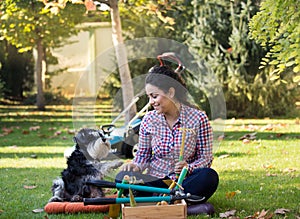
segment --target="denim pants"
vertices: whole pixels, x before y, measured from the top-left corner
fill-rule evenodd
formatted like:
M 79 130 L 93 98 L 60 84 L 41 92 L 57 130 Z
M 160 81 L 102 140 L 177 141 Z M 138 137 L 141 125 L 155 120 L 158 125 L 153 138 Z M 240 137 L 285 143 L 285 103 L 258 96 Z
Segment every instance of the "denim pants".
M 205 199 L 201 202 L 206 202 L 214 193 L 218 187 L 219 179 L 218 175 L 216 171 L 210 168 L 200 168 L 195 170 L 189 175 L 185 179 L 182 184 L 182 186 L 184 189 L 184 193 L 191 193 L 189 194 L 205 197 Z M 164 181 L 170 178 L 166 177 L 162 179 L 158 178 L 138 172 L 126 171 L 122 171 L 117 174 L 115 181 L 118 183 L 122 182 L 123 177 L 126 175 L 133 177 L 138 181 L 143 180 L 143 185 L 148 186 L 164 188 L 168 188 L 168 185 Z M 153 194 L 145 192 L 139 192 L 136 192 L 136 196 L 152 196 Z

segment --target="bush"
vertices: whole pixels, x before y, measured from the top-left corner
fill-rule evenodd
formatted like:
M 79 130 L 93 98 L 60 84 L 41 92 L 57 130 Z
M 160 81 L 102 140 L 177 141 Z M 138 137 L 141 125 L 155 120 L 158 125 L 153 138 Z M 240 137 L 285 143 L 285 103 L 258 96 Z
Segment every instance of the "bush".
M 60 92 L 54 93 L 50 92 L 46 92 L 44 93 L 45 101 L 46 105 L 64 105 L 73 103 L 71 101 L 71 100 L 62 95 Z M 23 104 L 28 105 L 35 105 L 36 103 L 36 99 L 37 95 L 35 94 L 31 94 L 33 95 L 29 95 L 23 102 Z
M 0 99 L 4 98 L 4 88 L 5 88 L 3 80 L 2 82 L 0 78 Z

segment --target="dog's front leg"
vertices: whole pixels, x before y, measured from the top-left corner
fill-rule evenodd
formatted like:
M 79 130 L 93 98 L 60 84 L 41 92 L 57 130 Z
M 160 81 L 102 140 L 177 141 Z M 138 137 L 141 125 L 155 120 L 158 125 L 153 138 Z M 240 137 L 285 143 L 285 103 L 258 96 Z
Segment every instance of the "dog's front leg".
M 77 192 L 75 192 L 77 193 L 73 195 L 70 200 L 72 202 L 82 202 L 83 200 L 83 195 L 84 185 L 80 186 Z
M 53 181 L 52 189 L 51 187 L 53 197 L 50 198 L 48 202 L 63 202 L 65 198 L 64 192 L 65 193 L 64 183 L 62 179 L 60 178 L 58 178 Z

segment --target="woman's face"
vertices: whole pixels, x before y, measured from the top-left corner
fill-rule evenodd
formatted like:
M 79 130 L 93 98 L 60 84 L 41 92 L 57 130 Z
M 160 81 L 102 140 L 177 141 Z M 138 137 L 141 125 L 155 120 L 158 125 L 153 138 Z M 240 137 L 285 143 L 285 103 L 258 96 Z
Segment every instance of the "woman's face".
M 149 102 L 154 109 L 155 110 L 160 114 L 161 113 L 165 113 L 169 111 L 173 106 L 174 108 L 174 104 L 171 98 L 169 93 L 166 93 L 162 90 L 155 86 L 150 84 L 146 84 L 145 89 L 147 95 L 149 99 Z

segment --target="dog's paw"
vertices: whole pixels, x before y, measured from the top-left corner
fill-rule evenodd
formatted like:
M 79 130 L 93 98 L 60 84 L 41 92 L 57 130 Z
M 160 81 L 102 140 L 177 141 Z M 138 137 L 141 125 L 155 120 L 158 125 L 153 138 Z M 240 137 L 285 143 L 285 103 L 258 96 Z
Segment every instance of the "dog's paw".
M 82 202 L 83 201 L 83 197 L 82 197 L 79 195 L 74 195 L 71 199 L 70 201 L 73 202 Z
M 50 198 L 48 202 L 48 203 L 53 202 L 63 202 L 63 199 L 62 198 L 57 196 L 54 196 Z
M 101 164 L 97 167 L 100 172 L 102 176 L 104 176 L 108 175 L 108 173 L 115 169 L 119 168 L 124 162 L 121 160 L 111 160 L 113 161 L 109 161 L 101 163 L 99 163 Z

